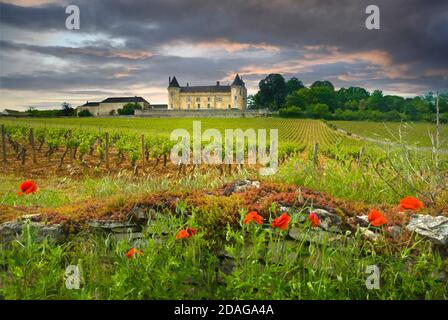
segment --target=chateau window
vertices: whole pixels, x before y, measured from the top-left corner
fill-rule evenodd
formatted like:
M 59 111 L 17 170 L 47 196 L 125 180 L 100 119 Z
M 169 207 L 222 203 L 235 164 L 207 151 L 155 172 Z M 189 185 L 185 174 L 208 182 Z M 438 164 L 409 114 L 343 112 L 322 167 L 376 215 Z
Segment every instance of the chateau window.
M 200 109 L 200 104 L 197 104 L 197 109 Z
M 188 109 L 190 109 L 190 104 L 188 104 Z
M 208 103 L 207 106 L 208 109 L 210 109 L 210 103 Z
M 211 102 L 211 97 L 206 98 L 209 99 L 206 101 Z
M 237 100 L 237 96 L 234 96 L 234 100 L 236 101 Z
M 200 97 L 196 97 L 196 102 L 200 102 Z
M 222 102 L 222 97 L 217 97 L 217 101 L 220 102 Z
M 188 96 L 186 99 L 187 102 L 191 102 L 191 97 Z

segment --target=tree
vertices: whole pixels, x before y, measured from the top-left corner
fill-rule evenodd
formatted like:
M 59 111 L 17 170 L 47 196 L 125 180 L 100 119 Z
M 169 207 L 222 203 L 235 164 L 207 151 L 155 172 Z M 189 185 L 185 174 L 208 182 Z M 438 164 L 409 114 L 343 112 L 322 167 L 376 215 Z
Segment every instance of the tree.
M 444 93 L 440 93 L 439 96 L 439 108 L 441 113 L 448 113 L 448 92 Z
M 70 103 L 64 102 L 61 104 L 62 114 L 64 116 L 73 116 L 75 113 L 75 109 L 71 107 Z
M 388 111 L 387 109 L 387 105 L 385 103 L 382 91 L 378 90 L 375 90 L 366 101 L 366 106 L 368 110 L 375 110 L 383 112 Z
M 250 109 L 256 109 L 259 107 L 256 105 L 255 96 L 253 95 L 249 95 L 247 99 L 247 108 Z
M 324 80 L 318 80 L 320 81 L 316 81 L 311 85 L 311 89 L 321 87 L 330 88 L 328 89 L 334 90 L 334 86 L 333 85 L 330 81 Z
M 309 103 L 312 104 L 322 103 L 325 104 L 329 107 L 331 112 L 335 112 L 334 111 L 337 107 L 337 94 L 334 90 L 327 86 L 317 86 L 312 88 L 311 87 L 309 94 Z
M 310 97 L 311 90 L 307 88 L 302 88 L 298 90 L 293 92 L 286 97 L 286 106 L 290 106 L 289 107 L 293 106 L 298 107 L 304 109 L 307 105 L 311 103 L 311 95 Z
M 347 88 L 341 88 L 337 93 L 337 103 L 338 107 L 344 108 L 348 106 L 347 103 L 351 101 L 350 107 L 352 110 L 354 104 L 353 101 L 358 102 L 363 99 L 367 99 L 369 96 L 369 92 L 363 88 L 359 87 L 351 87 Z
M 141 107 L 139 104 L 135 103 L 126 103 L 122 108 L 117 110 L 118 114 L 121 115 L 134 115 L 136 109 L 141 109 Z
M 292 77 L 292 78 L 288 80 L 286 84 L 287 88 L 287 95 L 289 95 L 304 87 L 303 83 L 295 77 Z
M 310 116 L 314 118 L 323 119 L 328 118 L 330 115 L 330 111 L 328 105 L 320 103 L 316 103 L 318 104 L 310 105 L 306 108 L 306 113 Z
M 282 75 L 278 74 L 270 74 L 264 79 L 259 82 L 259 90 L 255 97 L 255 102 L 258 107 L 267 107 L 273 110 L 277 110 L 284 105 L 287 93 L 287 88 L 286 83 Z

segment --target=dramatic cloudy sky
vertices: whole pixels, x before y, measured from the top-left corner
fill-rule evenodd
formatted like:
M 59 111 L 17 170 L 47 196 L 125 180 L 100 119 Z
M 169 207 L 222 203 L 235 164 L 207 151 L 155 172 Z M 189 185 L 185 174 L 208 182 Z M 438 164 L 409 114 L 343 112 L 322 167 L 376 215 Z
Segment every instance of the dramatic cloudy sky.
M 258 82 L 269 73 L 282 73 L 287 79 L 295 75 L 307 85 L 318 79 L 329 79 L 337 87 L 362 86 L 372 90 L 379 88 L 386 93 L 405 95 L 421 94 L 427 91 L 448 90 L 448 0 L 337 0 L 182 0 L 0 0 L 0 96 L 0 109 L 25 106 L 54 107 L 65 101 L 77 106 L 87 100 L 92 101 L 112 96 L 141 95 L 152 103 L 166 103 L 166 89 L 169 76 L 175 75 L 182 85 L 188 82 L 192 85 L 212 84 L 219 80 L 224 83 L 230 82 L 237 72 L 242 75 L 251 93 L 256 92 Z M 365 8 L 370 4 L 379 5 L 381 12 L 381 30 L 367 30 L 365 26 Z M 67 4 L 77 4 L 81 13 L 81 30 L 68 31 L 65 26 Z

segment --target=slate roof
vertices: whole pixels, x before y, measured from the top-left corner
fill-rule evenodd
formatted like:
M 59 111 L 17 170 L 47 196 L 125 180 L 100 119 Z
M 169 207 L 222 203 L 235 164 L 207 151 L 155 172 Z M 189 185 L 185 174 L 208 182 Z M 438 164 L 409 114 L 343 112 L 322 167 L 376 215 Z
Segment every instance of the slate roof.
M 213 85 L 215 86 L 193 86 L 181 87 L 181 92 L 186 93 L 206 92 L 211 93 L 226 93 L 231 92 L 231 87 L 229 86 Z
M 169 87 L 180 87 L 180 86 L 175 76 L 171 79 L 171 80 L 169 84 Z
M 111 97 L 104 100 L 100 103 L 141 103 L 139 102 L 150 103 L 141 97 L 136 97 Z
M 232 85 L 243 86 L 245 85 L 244 81 L 240 78 L 239 74 L 237 74 L 232 84 Z
M 153 104 L 152 103 L 151 108 L 156 109 L 168 109 L 168 105 L 166 104 Z
M 83 105 L 80 107 L 95 107 L 99 106 L 100 103 L 98 102 L 88 102 Z

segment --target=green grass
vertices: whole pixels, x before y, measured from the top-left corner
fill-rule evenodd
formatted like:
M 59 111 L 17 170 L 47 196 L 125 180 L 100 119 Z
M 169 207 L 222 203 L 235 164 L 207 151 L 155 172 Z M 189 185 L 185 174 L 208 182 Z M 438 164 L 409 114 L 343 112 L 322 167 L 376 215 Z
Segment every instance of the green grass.
M 202 231 L 199 221 L 164 213 L 153 220 L 136 246 L 144 252 L 130 260 L 124 255 L 133 245 L 126 240 L 116 241 L 114 237 L 94 234 L 80 234 L 67 243 L 58 245 L 46 240 L 40 243 L 35 240 L 32 228 L 25 228 L 21 241 L 14 241 L 10 250 L 0 250 L 0 296 L 9 299 L 447 299 L 447 285 L 437 277 L 445 267 L 441 257 L 424 241 L 415 242 L 398 250 L 383 242 L 373 243 L 362 240 L 359 234 L 348 235 L 338 244 L 324 237 L 322 243 L 309 243 L 304 240 L 288 240 L 285 232 L 270 228 L 268 222 L 262 227 L 251 224 L 232 229 L 228 227 L 225 238 L 212 247 L 210 241 Z M 77 290 L 66 289 L 64 274 L 68 265 L 78 265 L 81 271 L 81 288 Z M 370 265 L 377 265 L 381 272 L 381 287 L 377 290 L 366 289 L 366 268 Z M 302 212 L 295 212 L 290 227 L 297 227 L 300 234 L 307 235 L 315 231 L 306 223 L 299 223 Z M 199 233 L 189 239 L 175 240 L 175 234 L 186 224 L 198 228 Z
M 67 177 L 43 177 L 39 179 L 33 179 L 37 184 L 39 189 L 37 193 L 24 196 L 17 195 L 20 183 L 24 181 L 26 177 L 3 176 L 0 186 L 0 204 L 14 206 L 24 206 L 57 207 L 63 205 L 90 199 L 96 199 L 107 198 L 116 195 L 134 195 L 147 194 L 153 192 L 172 190 L 185 191 L 195 189 L 202 189 L 209 190 L 217 188 L 230 181 L 237 179 L 244 179 L 249 175 L 243 170 L 240 172 L 235 172 L 231 175 L 223 176 L 219 176 L 213 173 L 201 174 L 197 172 L 174 180 L 166 177 L 159 177 L 155 178 L 150 176 L 137 178 L 128 175 L 116 176 L 104 176 L 99 178 L 87 177 L 87 176 L 82 179 L 75 179 Z
M 374 122 L 350 121 L 331 121 L 330 123 L 334 124 L 337 127 L 360 136 L 366 137 L 378 140 L 383 140 L 395 143 L 402 143 L 411 145 L 415 145 L 423 147 L 428 147 L 432 146 L 431 139 L 429 133 L 434 134 L 436 127 L 434 124 L 426 123 L 406 123 L 388 122 L 384 123 Z M 448 125 L 441 125 L 440 139 L 441 147 L 448 148 Z

